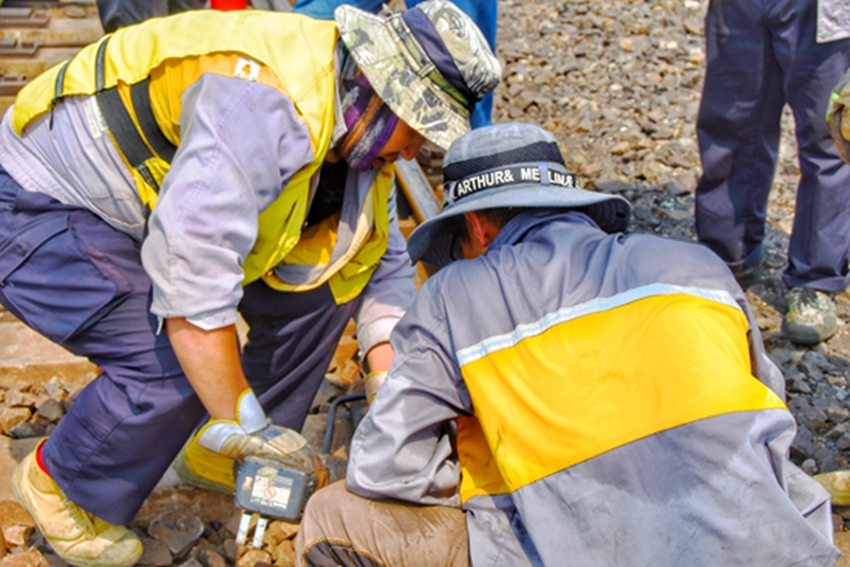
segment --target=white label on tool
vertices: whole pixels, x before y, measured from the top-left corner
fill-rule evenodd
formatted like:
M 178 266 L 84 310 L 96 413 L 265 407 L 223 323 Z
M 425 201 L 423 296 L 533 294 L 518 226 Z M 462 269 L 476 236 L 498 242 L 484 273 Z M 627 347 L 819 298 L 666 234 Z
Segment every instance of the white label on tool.
M 276 507 L 285 508 L 289 501 L 291 494 L 291 480 L 288 486 L 275 486 L 270 483 L 269 479 L 265 477 L 257 476 L 252 488 L 252 500 L 257 499 L 269 501 Z
M 95 97 L 93 96 L 85 97 L 83 104 L 89 126 L 92 133 L 95 139 L 100 138 L 104 133 L 108 131 L 108 127 Z
M 234 74 L 234 77 L 251 81 L 256 81 L 259 75 L 260 69 L 260 64 L 251 59 L 243 57 L 239 57 Z

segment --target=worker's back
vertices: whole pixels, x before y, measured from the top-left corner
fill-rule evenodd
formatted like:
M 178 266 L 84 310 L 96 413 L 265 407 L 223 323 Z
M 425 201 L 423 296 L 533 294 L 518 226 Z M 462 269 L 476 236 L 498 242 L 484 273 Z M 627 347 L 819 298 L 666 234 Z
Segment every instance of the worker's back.
M 718 259 L 701 247 L 644 235 L 606 235 L 575 213 L 539 211 L 522 214 L 505 226 L 481 258 L 452 264 L 427 282 L 409 315 L 398 325 L 404 343 L 393 342 L 398 352 L 416 352 L 421 336 L 405 332 L 405 320 L 423 322 L 429 315 L 417 309 L 441 307 L 429 317 L 444 320 L 463 383 L 458 385 L 458 399 L 467 400 L 475 416 L 458 418 L 458 454 L 462 471 L 461 498 L 467 513 L 473 564 L 499 564 L 498 554 L 512 546 L 481 511 L 494 506 L 508 513 L 513 505 L 519 513 L 511 530 L 529 557 L 537 553 L 546 565 L 562 565 L 566 559 L 583 566 L 646 565 L 834 565 L 837 555 L 826 535 L 831 532 L 826 493 L 785 458 L 794 434 L 794 420 L 782 402 L 782 380 L 756 343 L 749 341 L 744 297 Z M 777 394 L 752 375 L 777 387 Z

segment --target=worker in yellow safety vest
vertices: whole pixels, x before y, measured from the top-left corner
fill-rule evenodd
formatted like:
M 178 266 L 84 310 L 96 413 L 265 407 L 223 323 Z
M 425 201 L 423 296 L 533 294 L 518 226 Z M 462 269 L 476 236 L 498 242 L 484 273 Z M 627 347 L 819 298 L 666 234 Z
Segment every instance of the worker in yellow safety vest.
M 412 269 L 396 222 L 391 163 L 398 157 L 412 158 L 426 139 L 443 148 L 469 128 L 468 117 L 478 99 L 498 84 L 500 67 L 476 26 L 448 0 L 430 0 L 409 11 L 380 17 L 343 5 L 332 22 L 297 15 L 252 10 L 222 13 L 208 9 L 155 19 L 115 31 L 25 86 L 0 126 L 0 303 L 35 330 L 98 365 L 103 373 L 87 386 L 55 430 L 16 470 L 12 488 L 56 552 L 69 563 L 89 567 L 130 566 L 143 550 L 138 538 L 124 527 L 191 436 L 178 461 L 180 472 L 193 483 L 232 491 L 233 459 L 259 452 L 296 454 L 321 479 L 321 464 L 298 433 L 347 321 L 355 316 L 362 357 L 373 371 L 387 369 L 392 359 L 388 334 L 413 298 Z M 239 311 L 251 328 L 241 358 L 234 324 Z

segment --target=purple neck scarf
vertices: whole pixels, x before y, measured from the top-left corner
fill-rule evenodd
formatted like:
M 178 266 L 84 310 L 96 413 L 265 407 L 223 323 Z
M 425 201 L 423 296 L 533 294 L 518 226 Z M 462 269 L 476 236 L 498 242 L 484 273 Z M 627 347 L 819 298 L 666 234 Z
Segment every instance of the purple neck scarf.
M 341 74 L 342 112 L 348 132 L 337 144 L 337 148 L 341 155 L 352 168 L 362 172 L 368 171 L 372 166 L 372 162 L 387 143 L 399 119 L 376 94 L 372 87 L 355 63 L 353 57 L 348 57 Z

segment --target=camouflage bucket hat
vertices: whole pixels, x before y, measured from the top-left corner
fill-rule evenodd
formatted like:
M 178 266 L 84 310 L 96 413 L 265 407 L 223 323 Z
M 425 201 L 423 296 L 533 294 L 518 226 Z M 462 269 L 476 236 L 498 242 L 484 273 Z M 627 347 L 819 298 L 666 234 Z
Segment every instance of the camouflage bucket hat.
M 501 67 L 480 31 L 469 17 L 448 0 L 428 0 L 411 9 L 386 17 L 376 16 L 349 5 L 339 5 L 334 14 L 343 42 L 377 94 L 397 116 L 437 146 L 446 149 L 454 139 L 470 130 L 469 119 L 474 104 L 497 85 L 501 76 Z

